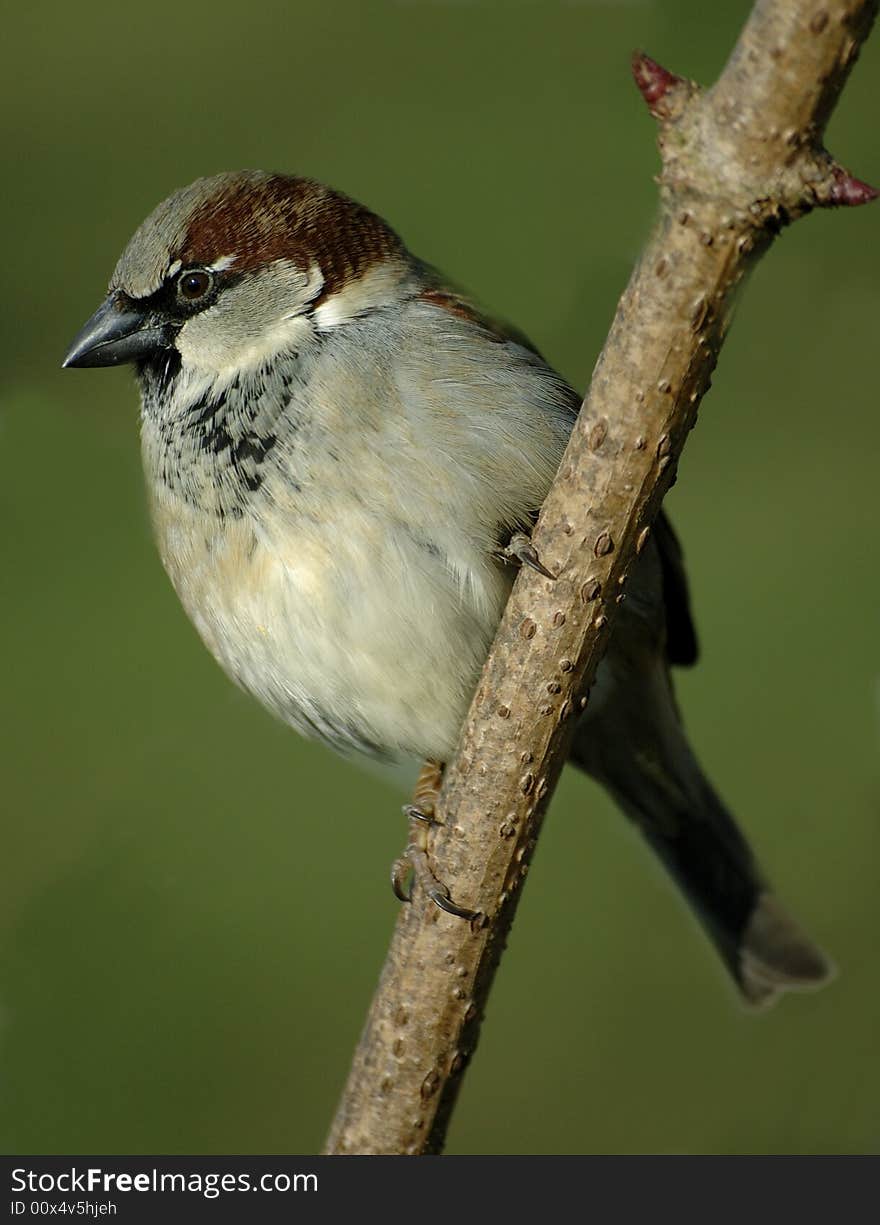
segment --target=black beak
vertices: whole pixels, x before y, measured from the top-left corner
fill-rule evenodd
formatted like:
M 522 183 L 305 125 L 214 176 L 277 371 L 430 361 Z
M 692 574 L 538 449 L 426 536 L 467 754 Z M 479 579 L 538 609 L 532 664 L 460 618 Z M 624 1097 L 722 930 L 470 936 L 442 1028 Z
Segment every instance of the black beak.
M 112 293 L 93 315 L 79 332 L 62 364 L 62 368 L 111 366 L 146 358 L 158 349 L 169 346 L 168 328 L 151 315 L 132 304 L 122 302 Z

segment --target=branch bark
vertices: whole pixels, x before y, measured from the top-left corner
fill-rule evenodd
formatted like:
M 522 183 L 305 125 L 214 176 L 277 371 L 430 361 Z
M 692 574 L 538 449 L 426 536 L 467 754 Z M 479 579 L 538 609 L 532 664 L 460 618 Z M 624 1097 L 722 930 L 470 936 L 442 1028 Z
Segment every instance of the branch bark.
M 820 143 L 825 125 L 876 14 L 879 0 L 758 0 L 719 82 L 704 92 L 639 54 L 633 61 L 635 79 L 659 126 L 661 215 L 623 295 L 554 485 L 545 502 L 532 542 L 557 579 L 552 581 L 524 568 L 518 577 L 445 779 L 431 853 L 455 900 L 482 913 L 470 926 L 418 897 L 403 907 L 326 1149 L 330 1153 L 439 1153 L 466 1063 L 474 1050 L 487 998 L 544 816 L 635 558 L 644 544 L 715 366 L 735 290 L 781 228 L 816 207 L 865 203 L 878 194 L 835 163 Z

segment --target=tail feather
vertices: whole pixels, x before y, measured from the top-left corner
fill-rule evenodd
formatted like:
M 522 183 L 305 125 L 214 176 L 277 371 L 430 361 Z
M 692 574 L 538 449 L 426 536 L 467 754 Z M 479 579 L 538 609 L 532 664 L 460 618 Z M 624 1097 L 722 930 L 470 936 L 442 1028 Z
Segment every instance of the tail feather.
M 784 991 L 819 987 L 834 973 L 828 960 L 781 904 L 767 884 L 741 831 L 697 764 L 681 726 L 667 675 L 658 671 L 636 694 L 631 684 L 610 686 L 602 704 L 601 718 L 582 724 L 573 747 L 572 759 L 604 785 L 632 819 L 683 892 L 716 947 L 746 1002 L 753 1005 L 768 1005 Z
M 764 892 L 759 897 L 743 936 L 737 978 L 744 997 L 752 1004 L 770 1003 L 783 991 L 819 988 L 833 977 L 834 967 L 772 893 Z

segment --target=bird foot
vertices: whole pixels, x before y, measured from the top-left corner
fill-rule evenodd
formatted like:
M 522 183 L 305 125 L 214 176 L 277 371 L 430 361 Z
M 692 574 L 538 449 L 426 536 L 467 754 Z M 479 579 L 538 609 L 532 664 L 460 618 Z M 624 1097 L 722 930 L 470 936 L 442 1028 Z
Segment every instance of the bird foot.
M 526 565 L 551 580 L 555 580 L 557 576 L 544 566 L 530 539 L 525 533 L 517 532 L 512 535 L 508 544 L 501 552 L 502 559 L 509 562 L 519 561 L 521 565 Z
M 428 848 L 428 834 L 431 826 L 436 823 L 434 816 L 435 804 L 442 779 L 442 764 L 430 761 L 423 766 L 417 783 L 413 803 L 404 806 L 403 811 L 409 821 L 409 841 L 403 853 L 392 866 L 391 879 L 393 891 L 400 901 L 410 902 L 415 888 L 420 888 L 435 906 L 470 923 L 479 917 L 479 913 L 458 905 L 451 897 L 448 887 L 436 877 L 432 868 Z

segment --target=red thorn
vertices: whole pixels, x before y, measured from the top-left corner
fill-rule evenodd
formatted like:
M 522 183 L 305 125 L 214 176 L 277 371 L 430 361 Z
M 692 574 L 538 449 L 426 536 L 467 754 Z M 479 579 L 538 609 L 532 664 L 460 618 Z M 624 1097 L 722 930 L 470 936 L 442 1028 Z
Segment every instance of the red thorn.
M 880 191 L 848 174 L 842 167 L 834 167 L 832 172 L 833 182 L 830 190 L 828 203 L 833 206 L 858 206 L 868 203 L 880 197 Z
M 635 81 L 652 115 L 661 117 L 665 115 L 665 109 L 662 105 L 663 99 L 670 90 L 683 83 L 683 79 L 667 70 L 643 52 L 634 52 L 632 59 L 632 70 Z

